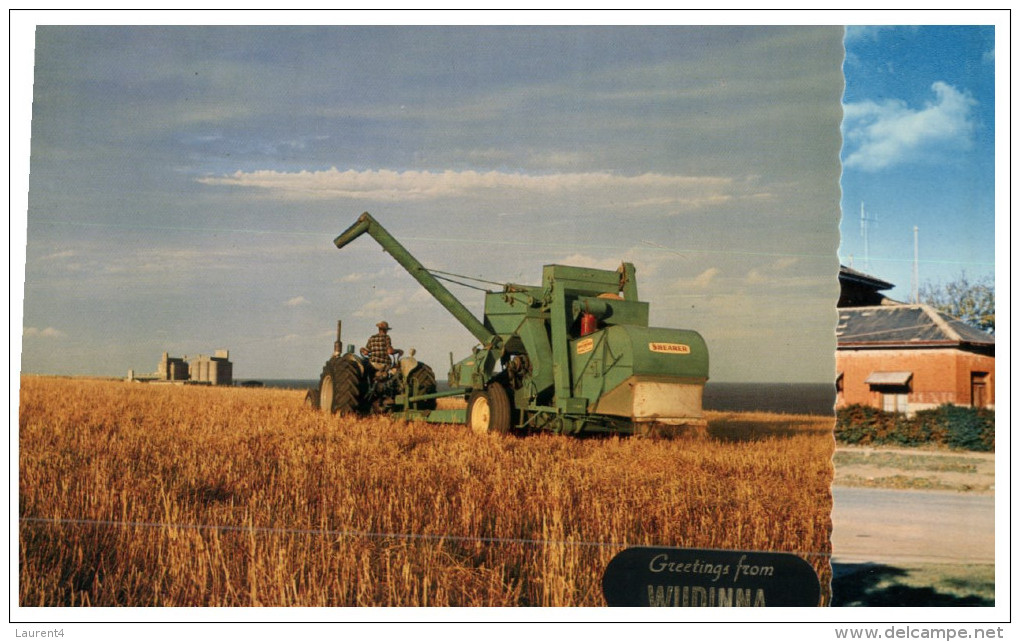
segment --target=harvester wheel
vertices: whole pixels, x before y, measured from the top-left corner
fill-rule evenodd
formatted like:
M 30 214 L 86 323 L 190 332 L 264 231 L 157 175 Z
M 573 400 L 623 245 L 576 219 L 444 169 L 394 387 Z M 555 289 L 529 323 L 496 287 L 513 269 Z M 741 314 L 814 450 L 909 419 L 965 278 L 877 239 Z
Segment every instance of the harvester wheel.
M 324 413 L 345 415 L 357 412 L 362 408 L 364 400 L 364 387 L 360 370 L 354 362 L 344 359 L 334 359 L 326 364 L 320 381 L 319 394 L 319 406 Z
M 436 392 L 436 381 L 434 373 L 430 366 L 422 363 L 417 366 L 408 376 L 408 380 L 410 384 L 411 391 L 417 390 L 417 394 L 432 394 Z M 418 402 L 414 405 L 419 409 L 428 410 L 435 410 L 437 406 L 436 398 L 423 401 Z
M 498 382 L 493 382 L 484 390 L 476 391 L 470 396 L 467 409 L 467 418 L 468 424 L 472 431 L 480 434 L 492 432 L 505 433 L 509 431 L 511 420 L 511 407 L 509 397 L 505 387 Z

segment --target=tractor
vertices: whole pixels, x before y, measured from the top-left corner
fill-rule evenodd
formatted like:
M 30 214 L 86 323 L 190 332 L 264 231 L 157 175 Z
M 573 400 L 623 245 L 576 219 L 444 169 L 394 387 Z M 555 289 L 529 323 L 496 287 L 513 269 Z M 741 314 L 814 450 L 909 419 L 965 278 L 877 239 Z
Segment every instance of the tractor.
M 382 413 L 405 409 L 393 407 L 398 400 L 406 407 L 408 397 L 416 400 L 410 407 L 417 410 L 434 410 L 436 406 L 436 378 L 431 367 L 414 359 L 414 349 L 408 357 L 393 354 L 387 367 L 382 368 L 372 363 L 365 355 L 355 355 L 352 348 L 345 354 L 340 354 L 342 323 L 338 322 L 337 341 L 334 345 L 334 355 L 326 363 L 320 376 L 318 388 L 309 390 L 306 396 L 306 402 L 310 407 L 341 415 L 352 414 Z
M 486 291 L 483 316 L 481 321 L 367 212 L 333 241 L 341 249 L 365 233 L 373 238 L 479 341 L 469 355 L 455 362 L 451 353 L 447 388 L 438 391 L 433 369 L 410 356 L 398 359 L 381 374 L 350 346 L 344 352 L 339 330 L 333 356 L 325 363 L 318 388 L 308 391 L 308 404 L 330 414 L 388 413 L 409 420 L 466 424 L 479 433 L 539 430 L 565 434 L 596 433 L 629 434 L 650 432 L 654 427 L 705 427 L 701 400 L 708 375 L 708 349 L 701 335 L 692 330 L 649 327 L 649 304 L 639 300 L 634 264 L 624 262 L 616 271 L 561 265 L 544 265 L 541 285 L 504 284 L 498 291 Z M 447 396 L 466 400 L 465 408 L 437 408 L 436 400 Z

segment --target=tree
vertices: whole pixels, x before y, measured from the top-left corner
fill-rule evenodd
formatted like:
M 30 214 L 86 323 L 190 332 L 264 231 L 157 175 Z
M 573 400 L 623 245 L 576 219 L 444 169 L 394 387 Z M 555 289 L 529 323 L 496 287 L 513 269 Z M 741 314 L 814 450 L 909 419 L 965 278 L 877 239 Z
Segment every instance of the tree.
M 941 283 L 926 282 L 918 291 L 921 302 L 930 305 L 939 311 L 958 318 L 962 321 L 994 335 L 995 321 L 995 302 L 994 277 L 987 276 L 971 281 L 964 272 L 956 279 Z

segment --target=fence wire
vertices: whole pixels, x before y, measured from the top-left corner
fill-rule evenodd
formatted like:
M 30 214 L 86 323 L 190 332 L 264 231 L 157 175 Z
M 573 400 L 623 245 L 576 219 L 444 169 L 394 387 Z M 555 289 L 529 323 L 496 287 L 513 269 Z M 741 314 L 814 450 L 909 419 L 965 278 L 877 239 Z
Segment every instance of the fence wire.
M 551 540 L 520 538 L 479 537 L 442 534 L 393 533 L 337 529 L 308 529 L 230 525 L 176 523 L 106 520 L 71 518 L 37 517 L 26 516 L 19 519 L 21 523 L 56 526 L 63 525 L 115 528 L 176 529 L 185 530 L 231 532 L 265 535 L 298 535 L 379 539 L 396 539 L 445 542 L 499 544 L 519 544 L 537 546 L 571 546 L 597 548 L 627 548 L 634 545 L 623 542 L 597 542 L 578 540 Z M 817 552 L 788 551 L 802 557 L 831 557 L 831 553 Z

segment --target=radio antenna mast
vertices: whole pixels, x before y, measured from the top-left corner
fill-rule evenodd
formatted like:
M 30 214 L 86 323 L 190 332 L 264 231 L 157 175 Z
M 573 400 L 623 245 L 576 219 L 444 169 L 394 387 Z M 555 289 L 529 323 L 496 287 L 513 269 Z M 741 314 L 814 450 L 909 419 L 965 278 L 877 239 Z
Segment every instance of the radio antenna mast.
M 862 200 L 860 213 L 861 233 L 864 239 L 864 262 L 865 270 L 870 272 L 869 251 L 869 238 L 868 240 L 869 223 L 877 223 L 877 219 L 869 217 L 865 213 L 864 205 Z

